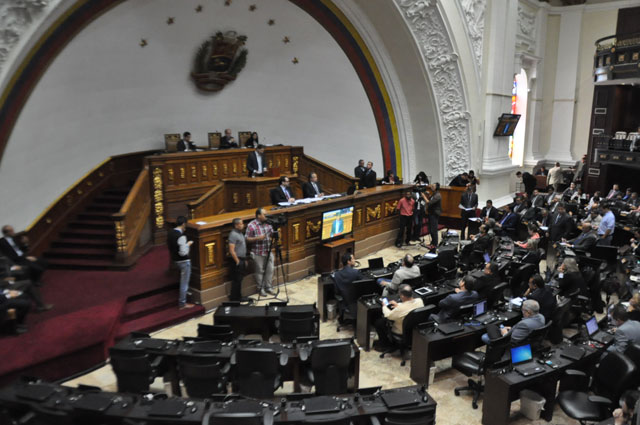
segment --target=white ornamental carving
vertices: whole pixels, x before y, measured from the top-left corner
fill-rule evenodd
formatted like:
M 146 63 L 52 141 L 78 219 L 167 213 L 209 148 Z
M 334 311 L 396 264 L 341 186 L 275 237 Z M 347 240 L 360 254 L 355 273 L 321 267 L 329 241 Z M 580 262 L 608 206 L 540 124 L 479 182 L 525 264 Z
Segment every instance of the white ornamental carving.
M 445 162 L 443 166 L 444 176 L 447 182 L 459 174 L 469 169 L 470 159 L 470 140 L 469 115 L 462 81 L 458 55 L 453 51 L 452 44 L 443 19 L 437 6 L 437 0 L 395 0 L 419 47 L 425 64 L 436 102 L 438 115 L 442 137 L 442 143 Z
M 486 0 L 458 0 L 465 23 L 465 28 L 471 44 L 475 60 L 475 64 L 479 75 L 481 75 L 482 69 L 483 42 L 484 30 L 484 17 L 486 6 Z
M 57 2 L 60 0 L 2 0 L 0 3 L 0 71 L 1 71 L 12 50 L 18 43 L 21 37 L 29 27 L 36 24 L 36 19 L 51 2 Z
M 516 36 L 517 41 L 516 46 L 516 50 L 527 52 L 534 54 L 536 45 L 536 11 L 520 3 L 518 5 L 517 33 Z

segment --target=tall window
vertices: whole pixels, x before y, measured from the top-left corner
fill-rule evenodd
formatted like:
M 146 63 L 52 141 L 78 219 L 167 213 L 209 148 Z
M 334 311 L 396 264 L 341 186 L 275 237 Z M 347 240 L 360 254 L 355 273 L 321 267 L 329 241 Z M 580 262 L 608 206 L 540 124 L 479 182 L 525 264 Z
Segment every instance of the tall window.
M 520 73 L 515 75 L 513 84 L 512 97 L 511 113 L 521 115 L 520 119 L 516 127 L 514 134 L 509 140 L 509 157 L 514 165 L 522 166 L 524 157 L 524 149 L 527 114 L 528 92 L 527 76 L 525 70 L 521 69 Z

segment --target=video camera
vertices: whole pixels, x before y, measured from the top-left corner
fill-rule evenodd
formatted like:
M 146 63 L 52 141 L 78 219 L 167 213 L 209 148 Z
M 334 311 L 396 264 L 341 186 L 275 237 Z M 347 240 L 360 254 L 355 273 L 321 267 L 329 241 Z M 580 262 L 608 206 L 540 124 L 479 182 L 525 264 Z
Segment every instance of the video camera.
M 416 185 L 412 187 L 412 191 L 418 193 L 423 193 L 427 192 L 428 186 L 426 185 Z
M 276 216 L 272 216 L 268 217 L 266 222 L 270 225 L 275 229 L 277 229 L 287 224 L 288 220 L 288 219 L 284 214 L 280 214 Z

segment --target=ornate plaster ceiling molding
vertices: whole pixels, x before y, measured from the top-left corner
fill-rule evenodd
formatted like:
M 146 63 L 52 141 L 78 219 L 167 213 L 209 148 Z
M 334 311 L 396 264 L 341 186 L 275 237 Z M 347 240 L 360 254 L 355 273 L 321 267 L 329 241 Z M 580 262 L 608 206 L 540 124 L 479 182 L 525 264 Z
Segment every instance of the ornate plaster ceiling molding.
M 443 155 L 443 173 L 447 183 L 458 174 L 469 169 L 470 163 L 470 116 L 465 95 L 458 56 L 453 50 L 452 43 L 436 0 L 394 0 L 413 35 L 422 55 L 436 103 L 440 130 Z
M 471 45 L 471 49 L 474 56 L 476 69 L 479 76 L 483 75 L 482 74 L 483 40 L 484 34 L 484 24 L 486 4 L 486 0 L 458 0 L 457 3 L 461 11 L 465 24 L 465 29 Z
M 37 27 L 40 22 L 47 16 L 45 12 L 62 0 L 5 0 L 0 2 L 0 73 L 3 69 L 13 51 L 19 44 L 22 37 L 31 30 Z

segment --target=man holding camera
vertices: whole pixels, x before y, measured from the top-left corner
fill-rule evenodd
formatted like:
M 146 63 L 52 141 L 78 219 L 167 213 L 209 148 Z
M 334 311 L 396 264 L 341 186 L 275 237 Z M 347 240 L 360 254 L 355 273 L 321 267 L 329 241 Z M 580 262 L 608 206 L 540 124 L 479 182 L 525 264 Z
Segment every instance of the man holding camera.
M 268 294 L 275 295 L 272 285 L 273 274 L 274 270 L 274 257 L 270 250 L 270 244 L 271 238 L 274 232 L 273 227 L 267 222 L 266 211 L 262 208 L 258 208 L 255 214 L 256 218 L 248 224 L 246 234 L 246 241 L 252 245 L 251 250 L 251 254 L 255 262 L 255 271 L 254 275 L 260 296 L 264 297 Z

